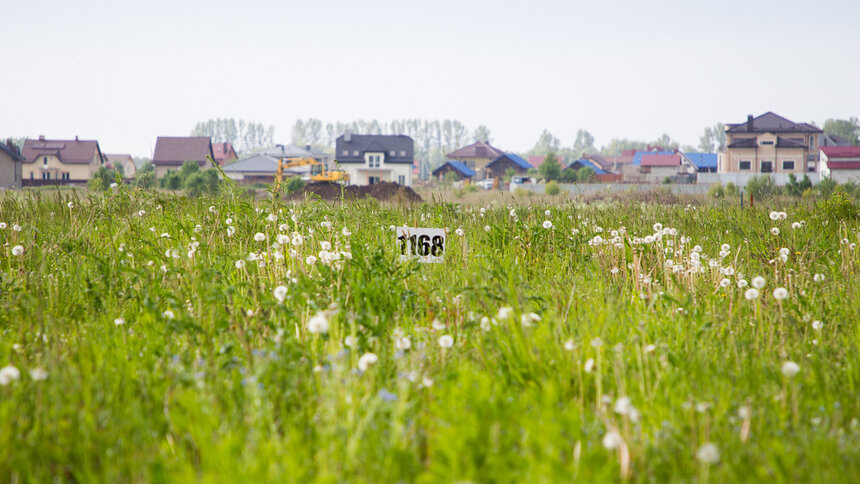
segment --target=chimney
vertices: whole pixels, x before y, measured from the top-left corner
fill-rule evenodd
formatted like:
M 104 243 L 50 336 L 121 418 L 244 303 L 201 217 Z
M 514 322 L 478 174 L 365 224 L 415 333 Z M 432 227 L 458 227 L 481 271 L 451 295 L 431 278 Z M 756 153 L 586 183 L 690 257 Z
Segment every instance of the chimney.
M 347 142 L 351 142 L 352 130 L 353 129 L 346 129 L 344 135 L 344 141 Z
M 311 150 L 311 145 L 309 144 L 306 145 L 306 150 L 309 151 Z
M 75 139 L 76 142 L 79 141 L 79 138 L 76 134 Z
M 747 131 L 752 131 L 753 129 L 753 115 L 749 114 L 747 120 Z
M 45 136 L 43 135 L 39 135 L 39 141 L 45 141 Z

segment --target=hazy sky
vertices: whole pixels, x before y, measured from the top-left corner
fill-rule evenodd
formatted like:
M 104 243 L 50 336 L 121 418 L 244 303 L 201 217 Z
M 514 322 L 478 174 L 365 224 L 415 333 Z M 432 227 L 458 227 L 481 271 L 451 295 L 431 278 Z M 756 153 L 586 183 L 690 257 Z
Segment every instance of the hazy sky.
M 301 1 L 76 1 L 0 0 L 0 136 L 16 136 L 99 139 L 103 151 L 150 156 L 157 135 L 188 135 L 197 121 L 228 116 L 274 125 L 276 141 L 289 142 L 291 126 L 297 118 L 317 117 L 323 121 L 410 118 L 458 119 L 471 129 L 486 124 L 498 148 L 527 151 L 545 127 L 569 146 L 579 128 L 590 130 L 599 146 L 616 137 L 651 140 L 665 132 L 682 143 L 696 144 L 705 125 L 738 121 L 771 110 L 799 122 L 822 122 L 827 118 L 860 115 L 860 2 L 821 0 L 816 2 L 735 0 L 683 1 L 612 0 L 587 1 L 538 0 L 509 2 L 480 0 L 370 1 L 317 0 Z

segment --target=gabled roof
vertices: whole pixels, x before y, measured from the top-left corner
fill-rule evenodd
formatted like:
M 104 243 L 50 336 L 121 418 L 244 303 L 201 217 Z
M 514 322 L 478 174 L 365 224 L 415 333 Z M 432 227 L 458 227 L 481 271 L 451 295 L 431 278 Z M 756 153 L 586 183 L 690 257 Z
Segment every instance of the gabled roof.
M 806 145 L 801 141 L 783 137 L 777 137 L 776 147 L 781 148 L 806 148 Z
M 519 156 L 515 154 L 511 153 L 505 153 L 500 156 L 496 158 L 487 165 L 488 168 L 507 159 L 522 169 L 527 170 L 534 167 Z
M 829 158 L 860 158 L 860 146 L 826 146 L 819 149 Z
M 608 174 L 609 172 L 603 169 L 596 163 L 590 159 L 582 158 L 575 161 L 568 165 L 565 169 L 575 169 L 573 170 L 584 168 L 586 167 L 594 170 L 595 174 Z
M 277 170 L 278 160 L 264 154 L 256 154 L 256 155 L 240 160 L 228 164 L 223 167 L 224 172 L 229 173 L 249 172 L 264 173 L 269 173 L 274 174 Z
M 195 161 L 201 164 L 205 163 L 208 155 L 214 159 L 212 145 L 209 137 L 160 137 L 157 138 L 155 150 L 152 161 L 153 165 L 163 165 L 176 166 L 181 165 L 186 161 Z
M 213 143 L 212 147 L 213 149 L 213 158 L 218 161 L 225 161 L 229 157 L 234 160 L 237 156 L 232 144 L 225 142 L 221 142 L 219 143 Z
M 727 125 L 727 133 L 741 133 L 745 132 L 756 133 L 768 132 L 775 133 L 798 132 L 813 133 L 820 133 L 824 131 L 807 123 L 795 123 L 787 119 L 772 112 L 768 112 L 754 118 L 749 119 L 745 122 Z
M 668 154 L 664 153 L 658 154 L 644 154 L 641 158 L 641 166 L 660 167 L 666 167 L 681 166 L 681 155 L 677 154 Z
M 435 177 L 444 167 L 448 166 L 455 170 L 461 174 L 465 177 L 473 177 L 477 173 L 462 162 L 458 161 L 448 161 L 433 171 L 432 173 Z
M 123 163 L 121 162 L 134 161 L 130 154 L 106 154 L 104 155 L 108 162 L 113 163 L 118 162 Z
M 683 153 L 693 164 L 698 169 L 704 169 L 717 168 L 718 160 L 718 155 L 714 153 L 694 153 Z
M 364 163 L 364 153 L 369 152 L 385 152 L 384 163 L 414 163 L 414 143 L 411 137 L 404 135 L 363 135 L 349 134 L 349 141 L 346 140 L 346 135 L 342 135 L 337 138 L 335 157 L 338 163 Z
M 595 166 L 603 170 L 608 173 L 612 172 L 614 163 L 607 158 L 621 158 L 619 157 L 605 157 L 598 155 L 593 155 L 585 154 L 580 158 L 583 159 L 590 160 Z M 632 155 L 627 162 L 628 163 L 632 162 Z
M 37 140 L 26 139 L 22 150 L 22 155 L 25 163 L 32 163 L 40 156 L 56 156 L 62 163 L 73 164 L 88 164 L 92 163 L 94 159 L 102 157 L 102 153 L 96 140 L 47 140 L 41 137 Z
M 17 147 L 9 147 L 4 143 L 0 143 L 0 151 L 7 153 L 11 157 L 13 161 L 20 161 L 24 159 L 18 152 Z
M 745 139 L 738 139 L 728 145 L 728 148 L 755 148 L 758 146 L 758 142 L 756 138 L 749 138 Z
M 456 150 L 446 155 L 449 158 L 456 159 L 485 158 L 494 159 L 505 154 L 505 153 L 498 149 L 483 141 L 479 141 Z
M 633 157 L 631 164 L 634 165 L 641 165 L 641 161 L 643 156 L 652 154 L 669 155 L 674 154 L 674 151 L 637 151 Z

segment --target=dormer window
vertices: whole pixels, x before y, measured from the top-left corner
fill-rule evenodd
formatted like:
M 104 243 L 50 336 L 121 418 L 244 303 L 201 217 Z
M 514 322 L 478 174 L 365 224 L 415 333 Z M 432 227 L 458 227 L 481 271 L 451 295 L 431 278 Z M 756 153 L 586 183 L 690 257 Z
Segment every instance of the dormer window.
M 44 157 L 43 158 L 43 166 L 47 167 L 48 163 L 48 157 L 46 156 Z
M 762 141 L 761 140 L 760 145 L 774 145 L 774 141 Z
M 374 152 L 376 153 L 365 153 L 365 158 L 369 168 L 379 168 L 383 160 L 384 153 Z

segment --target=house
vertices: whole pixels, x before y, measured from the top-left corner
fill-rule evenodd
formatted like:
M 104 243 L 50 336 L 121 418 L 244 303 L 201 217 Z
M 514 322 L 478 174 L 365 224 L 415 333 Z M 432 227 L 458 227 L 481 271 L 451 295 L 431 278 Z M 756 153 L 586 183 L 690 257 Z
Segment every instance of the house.
M 411 137 L 404 135 L 357 135 L 348 130 L 336 139 L 336 156 L 339 167 L 347 172 L 349 176 L 350 184 L 359 185 L 370 185 L 385 181 L 397 183 L 406 186 L 412 186 L 412 172 L 414 160 L 414 143 Z
M 822 130 L 808 123 L 795 123 L 770 111 L 757 117 L 749 115 L 745 123 L 728 124 L 726 130 L 726 149 L 720 152 L 718 159 L 718 173 L 792 173 L 799 174 L 816 171 L 819 154 L 819 138 L 823 134 Z
M 851 142 L 838 136 L 825 133 L 823 133 L 820 138 L 820 147 L 829 146 L 851 146 Z
M 569 164 L 565 169 L 578 170 L 584 168 L 589 168 L 595 172 L 595 180 L 601 182 L 620 182 L 622 178 L 620 173 L 615 172 L 609 164 L 604 161 L 602 157 L 598 157 L 591 155 L 587 155 Z
M 238 157 L 231 143 L 223 142 L 213 143 L 212 147 L 213 151 L 213 158 L 219 166 L 224 166 L 225 164 L 238 159 Z
M 860 146 L 824 146 L 820 148 L 820 165 L 819 172 L 822 179 L 829 178 L 841 184 L 849 182 L 860 183 Z
M 643 154 L 640 163 L 640 172 L 644 174 L 647 181 L 651 183 L 661 183 L 667 179 L 675 180 L 677 177 L 691 175 L 696 172 L 696 167 L 680 153 L 664 153 L 651 153 Z
M 582 154 L 581 159 L 591 160 L 597 163 L 608 171 L 617 172 L 621 172 L 624 166 L 628 166 L 632 164 L 636 150 L 626 150 L 619 156 L 608 156 L 593 154 Z
M 465 163 L 458 161 L 448 161 L 443 164 L 432 172 L 432 176 L 440 180 L 446 179 L 448 173 L 452 173 L 455 180 L 459 181 L 462 180 L 471 180 L 477 173 L 465 164 Z
M 170 170 L 178 170 L 186 160 L 197 162 L 200 167 L 211 167 L 207 157 L 214 158 L 212 144 L 209 137 L 167 137 L 159 136 L 156 142 L 155 151 L 152 160 L 156 173 L 156 177 L 161 178 Z
M 487 141 L 479 141 L 451 152 L 446 155 L 449 159 L 464 162 L 465 165 L 477 172 L 477 178 L 482 179 L 489 176 L 486 170 L 487 165 L 494 160 L 504 155 L 504 152 L 492 146 Z
M 687 158 L 692 165 L 696 167 L 698 173 L 717 173 L 718 157 L 717 153 L 695 153 L 691 152 L 689 153 L 682 153 L 683 156 Z
M 485 171 L 488 178 L 498 178 L 502 179 L 505 175 L 508 169 L 512 169 L 518 174 L 523 174 L 533 167 L 525 160 L 516 154 L 510 153 L 505 153 L 491 161 L 485 168 Z
M 123 177 L 127 179 L 133 178 L 136 171 L 136 165 L 130 154 L 105 154 L 106 159 L 108 164 L 114 168 L 121 167 Z
M 23 164 L 22 172 L 23 180 L 22 185 L 41 184 L 32 180 L 44 180 L 48 183 L 56 184 L 77 183 L 86 183 L 99 168 L 105 164 L 105 158 L 96 140 L 81 140 L 77 137 L 73 140 L 47 140 L 43 135 L 36 140 L 26 139 L 22 150 Z
M 22 181 L 22 162 L 23 158 L 20 153 L 17 146 L 11 140 L 7 140 L 5 144 L 0 143 L 0 189 L 20 188 Z

